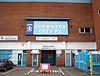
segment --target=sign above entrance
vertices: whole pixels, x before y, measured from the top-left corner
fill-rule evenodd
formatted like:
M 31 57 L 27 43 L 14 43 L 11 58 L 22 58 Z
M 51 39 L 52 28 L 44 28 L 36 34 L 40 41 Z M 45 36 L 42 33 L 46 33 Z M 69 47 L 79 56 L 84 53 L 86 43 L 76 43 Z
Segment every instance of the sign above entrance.
M 53 19 L 49 18 L 43 18 L 45 19 L 41 18 L 37 18 L 39 19 L 33 18 L 34 19 L 30 18 L 32 19 L 26 19 L 26 32 L 25 30 L 27 36 L 28 35 L 68 35 L 68 19 L 66 18 L 51 18 Z
M 47 46 L 43 46 L 42 49 L 43 50 L 55 50 L 55 47 L 54 46 L 50 46 L 46 45 Z

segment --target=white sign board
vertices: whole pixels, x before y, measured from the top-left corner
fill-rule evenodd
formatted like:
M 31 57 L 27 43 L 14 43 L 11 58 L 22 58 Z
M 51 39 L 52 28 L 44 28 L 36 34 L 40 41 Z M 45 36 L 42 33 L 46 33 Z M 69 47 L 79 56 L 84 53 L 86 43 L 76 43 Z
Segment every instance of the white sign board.
M 45 50 L 49 50 L 47 49 L 51 50 L 53 50 L 57 49 L 53 46 L 51 46 L 45 45 L 47 46 L 43 46 L 42 49 Z
M 18 36 L 0 36 L 0 40 L 18 40 Z
M 68 35 L 68 21 L 34 21 L 34 25 L 33 23 L 34 26 L 33 31 L 33 35 Z
M 52 40 L 50 41 L 54 40 L 58 40 L 58 37 L 36 37 L 36 40 Z
M 48 69 L 48 64 L 42 64 L 42 69 Z
M 56 54 L 61 54 L 61 50 L 56 50 Z

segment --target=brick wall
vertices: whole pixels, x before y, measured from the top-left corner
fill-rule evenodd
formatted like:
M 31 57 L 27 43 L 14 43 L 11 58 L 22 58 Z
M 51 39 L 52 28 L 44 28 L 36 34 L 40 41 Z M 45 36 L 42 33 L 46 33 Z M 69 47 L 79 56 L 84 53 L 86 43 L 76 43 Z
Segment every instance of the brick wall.
M 32 57 L 31 50 L 27 50 L 27 66 L 32 66 Z
M 60 58 L 56 58 L 56 66 L 65 66 L 65 50 L 62 50 L 60 56 Z
M 98 11 L 100 8 L 100 0 L 92 0 L 92 5 L 93 3 L 92 7 L 93 5 L 93 13 L 94 21 L 95 33 L 96 38 L 97 50 L 100 50 L 100 15 L 98 15 Z
M 58 36 L 59 41 L 75 41 L 88 42 L 95 41 L 95 37 L 94 30 L 93 22 L 92 5 L 90 4 L 82 4 L 66 3 L 2 3 L 1 1 L 0 6 L 0 35 L 18 35 L 19 39 L 19 41 L 29 41 L 29 40 L 33 42 L 37 41 L 35 40 L 36 36 L 25 36 L 25 18 L 28 17 L 41 17 L 45 18 L 43 17 L 50 18 L 67 18 L 65 17 L 69 18 L 69 35 L 67 36 Z M 93 34 L 84 35 L 80 35 L 78 32 L 78 28 L 81 27 L 86 27 L 84 26 L 88 26 L 92 28 L 93 30 Z

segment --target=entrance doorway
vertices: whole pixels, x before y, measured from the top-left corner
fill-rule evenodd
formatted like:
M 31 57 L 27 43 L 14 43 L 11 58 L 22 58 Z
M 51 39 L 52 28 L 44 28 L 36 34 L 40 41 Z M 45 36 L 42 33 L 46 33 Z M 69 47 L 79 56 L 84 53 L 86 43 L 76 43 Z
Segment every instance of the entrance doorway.
M 18 56 L 18 66 L 27 66 L 27 54 L 25 54 L 19 53 Z
M 27 50 L 23 50 L 23 53 L 18 53 L 18 60 L 17 58 L 18 62 L 17 65 L 20 66 L 27 66 Z
M 32 57 L 32 66 L 38 66 L 38 54 L 33 54 Z
M 56 50 L 43 50 L 41 51 L 42 55 L 42 59 L 41 62 L 44 63 L 50 63 L 50 65 L 55 65 L 56 63 Z

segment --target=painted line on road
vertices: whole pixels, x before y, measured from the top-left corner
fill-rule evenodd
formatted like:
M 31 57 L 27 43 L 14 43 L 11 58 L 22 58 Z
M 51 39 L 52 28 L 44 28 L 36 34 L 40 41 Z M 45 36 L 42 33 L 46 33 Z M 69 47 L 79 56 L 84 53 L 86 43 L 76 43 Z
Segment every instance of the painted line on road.
M 7 74 L 14 71 L 18 69 L 19 68 L 15 68 L 11 70 L 3 73 L 0 73 L 1 74 Z
M 32 71 L 33 73 L 34 68 L 33 68 L 26 74 L 29 75 Z
M 64 75 L 64 72 L 60 69 L 62 68 L 59 68 L 60 72 Z

